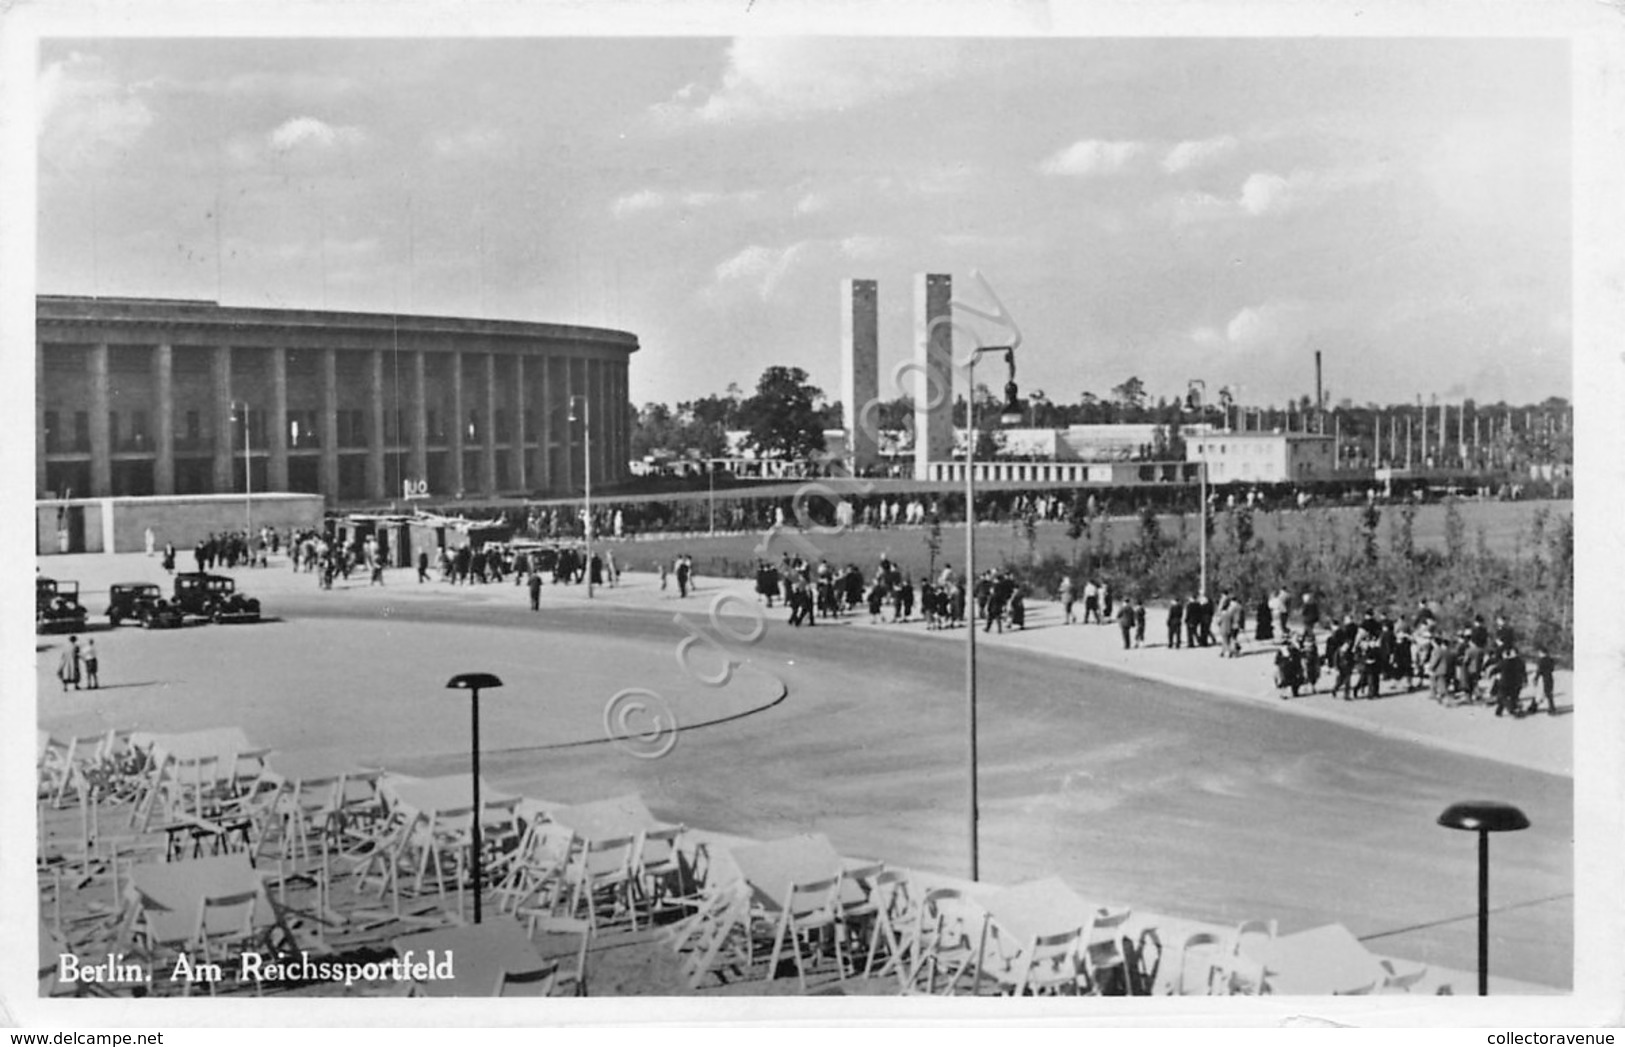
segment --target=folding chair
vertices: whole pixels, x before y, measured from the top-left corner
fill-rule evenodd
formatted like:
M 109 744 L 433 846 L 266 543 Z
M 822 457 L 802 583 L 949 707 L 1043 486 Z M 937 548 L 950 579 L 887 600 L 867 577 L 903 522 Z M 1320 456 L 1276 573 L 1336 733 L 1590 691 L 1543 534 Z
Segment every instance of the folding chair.
M 838 973 L 845 978 L 845 968 L 838 924 L 841 876 L 788 886 L 785 905 L 778 918 L 767 974 L 769 980 L 775 976 L 780 955 L 785 944 L 790 946 L 794 954 L 801 991 L 806 992 L 805 966 L 801 945 L 805 937 L 814 958 L 817 952 L 812 949 L 812 938 L 827 931 L 833 940 Z
M 906 873 L 889 869 L 876 877 L 871 895 L 875 901 L 877 910 L 866 952 L 865 977 L 873 973 L 876 959 L 883 954 L 887 960 L 879 972 L 882 977 L 895 972 L 901 988 L 907 989 L 909 971 L 906 966 L 917 932 L 916 926 L 920 916 L 920 908 L 915 899 Z
M 629 836 L 583 842 L 576 850 L 573 860 L 566 866 L 565 879 L 572 892 L 568 915 L 575 916 L 585 901 L 587 912 L 586 916 L 595 934 L 598 930 L 598 903 L 601 895 L 607 895 L 616 905 L 611 914 L 623 906 L 630 919 L 632 931 L 637 929 L 637 917 L 634 899 L 633 869 L 636 855 L 635 838 Z
M 876 892 L 877 880 L 885 870 L 884 863 L 875 862 L 867 865 L 843 868 L 837 893 L 839 933 L 844 938 L 855 974 L 857 962 L 855 947 L 866 947 L 874 937 L 873 932 L 880 913 L 881 898 Z M 865 954 L 866 967 L 868 958 Z
M 1024 950 L 1020 976 L 1012 995 L 1076 995 L 1088 979 L 1084 969 L 1082 950 L 1083 931 L 1082 927 L 1049 935 L 1037 936 Z
M 1175 995 L 1221 995 L 1228 985 L 1228 971 L 1225 961 L 1225 943 L 1220 935 L 1209 932 L 1199 932 L 1188 935 L 1181 947 L 1179 965 L 1172 990 Z M 1193 983 L 1200 987 L 1192 991 L 1191 965 L 1193 953 L 1198 965 L 1199 978 Z
M 929 970 L 925 991 L 935 996 L 938 972 L 946 970 L 945 995 L 954 995 L 957 984 L 966 973 L 970 973 L 974 984 L 985 945 L 988 921 L 985 913 L 961 891 L 951 888 L 938 888 L 927 893 L 924 899 L 912 949 L 914 968 L 908 980 L 909 986 L 918 986 L 921 974 Z
M 552 995 L 559 968 L 558 963 L 551 963 L 529 971 L 517 973 L 506 971 L 500 972 L 492 996 L 497 997 L 543 997 Z
M 686 827 L 678 825 L 645 831 L 639 847 L 635 881 L 639 896 L 647 901 L 651 919 L 663 900 L 672 897 L 687 899 L 692 895 L 691 877 L 678 844 L 679 839 L 686 831 Z M 671 889 L 675 882 L 676 891 Z
M 545 893 L 546 899 L 540 911 L 551 912 L 556 908 L 573 837 L 570 831 L 553 823 L 537 819 L 530 822 L 494 890 L 498 912 L 517 912 L 522 908 L 533 908 L 532 900 Z
M 555 966 L 557 977 L 553 987 L 556 991 L 561 983 L 571 985 L 570 995 L 584 997 L 588 996 L 587 955 L 593 932 L 589 922 L 581 919 L 554 916 L 533 910 L 528 916 L 527 933 L 534 944 L 539 934 L 559 938 L 576 938 L 573 969 L 565 970 L 563 955 L 557 956 Z M 544 958 L 555 959 L 551 951 L 543 951 Z
M 1127 955 L 1122 942 L 1123 926 L 1132 914 L 1132 910 L 1124 908 L 1116 910 L 1103 910 L 1097 914 L 1089 928 L 1082 955 L 1090 992 L 1095 995 L 1117 995 L 1106 991 L 1108 973 L 1115 972 L 1114 982 L 1120 981 L 1123 995 L 1133 995 Z
M 260 895 L 257 890 L 221 896 L 205 896 L 200 902 L 198 915 L 191 941 L 193 949 L 201 949 L 204 961 L 214 963 L 217 948 L 222 961 L 250 950 L 259 940 L 253 925 L 253 917 Z M 261 995 L 261 982 L 256 979 L 254 983 L 256 995 Z M 215 995 L 215 981 L 209 981 L 210 996 Z
M 1381 987 L 1381 992 L 1411 992 L 1412 988 L 1427 975 L 1429 968 L 1424 964 L 1416 964 L 1402 967 L 1389 958 L 1382 958 L 1378 961 L 1386 974 Z
M 1228 988 L 1232 995 L 1259 995 L 1267 992 L 1267 970 L 1265 958 L 1278 933 L 1277 920 L 1250 920 L 1242 922 L 1233 934 L 1230 954 Z

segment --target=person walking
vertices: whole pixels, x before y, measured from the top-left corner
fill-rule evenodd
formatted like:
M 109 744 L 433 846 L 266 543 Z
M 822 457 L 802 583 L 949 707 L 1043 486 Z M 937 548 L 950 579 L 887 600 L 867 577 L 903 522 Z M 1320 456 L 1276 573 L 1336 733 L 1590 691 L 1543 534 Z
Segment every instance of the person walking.
M 1099 589 L 1095 581 L 1091 578 L 1085 584 L 1083 588 L 1084 607 L 1083 624 L 1089 624 L 1092 618 L 1098 625 L 1100 621 Z
M 150 558 L 154 555 L 156 537 L 153 530 L 150 526 L 145 529 L 145 546 L 146 556 Z
M 1058 596 L 1063 607 L 1064 619 L 1064 624 L 1074 624 L 1075 620 L 1074 608 L 1075 596 L 1071 576 L 1064 576 L 1059 583 Z
M 1168 639 L 1168 648 L 1177 649 L 1182 646 L 1183 617 L 1185 604 L 1179 596 L 1175 595 L 1168 607 L 1166 620 Z
M 1134 602 L 1135 630 L 1135 640 L 1136 646 L 1143 647 L 1145 643 L 1145 635 L 1147 623 L 1147 611 L 1143 597 L 1137 597 Z
M 87 689 L 99 689 L 99 661 L 95 643 L 93 638 L 87 638 L 83 656 Z
M 1115 616 L 1122 638 L 1124 650 L 1132 649 L 1132 635 L 1135 619 L 1134 611 L 1132 606 L 1126 599 L 1119 607 Z
M 1535 675 L 1546 703 L 1549 715 L 1557 715 L 1554 697 L 1554 684 L 1555 660 L 1546 647 L 1542 646 L 1538 648 Z M 1532 700 L 1531 712 L 1538 708 L 1538 704 Z
M 428 554 L 426 550 L 420 550 L 417 557 L 417 575 L 419 584 L 427 582 L 429 578 L 428 572 L 429 564 Z
M 533 569 L 529 575 L 528 586 L 530 608 L 533 612 L 538 611 L 542 584 L 541 574 Z

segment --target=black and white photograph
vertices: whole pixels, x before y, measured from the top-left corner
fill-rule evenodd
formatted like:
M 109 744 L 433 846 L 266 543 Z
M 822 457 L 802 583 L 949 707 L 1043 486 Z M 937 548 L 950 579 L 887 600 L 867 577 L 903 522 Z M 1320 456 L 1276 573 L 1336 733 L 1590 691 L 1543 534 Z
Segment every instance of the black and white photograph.
M 1278 1025 L 1297 1015 L 1346 1025 L 1596 1029 L 1621 1023 L 1625 941 L 1620 902 L 1619 519 L 1621 45 L 1617 15 L 1572 4 L 1246 6 L 973 4 L 815 7 L 747 1 L 679 8 L 397 4 L 219 11 L 18 4 L 5 18 L 3 351 L 17 412 L 32 374 L 34 435 L 7 443 L 4 839 L 5 1014 L 38 1029 L 125 1023 L 542 1025 L 647 1018 L 942 1020 Z M 21 572 L 34 565 L 34 649 L 24 647 Z

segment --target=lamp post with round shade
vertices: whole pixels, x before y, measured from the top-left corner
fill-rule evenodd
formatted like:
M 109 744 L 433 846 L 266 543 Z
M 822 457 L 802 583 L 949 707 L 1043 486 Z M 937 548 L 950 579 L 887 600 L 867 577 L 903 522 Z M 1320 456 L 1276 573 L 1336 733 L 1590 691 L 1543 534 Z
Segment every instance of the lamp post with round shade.
M 471 691 L 472 757 L 472 863 L 475 925 L 482 922 L 482 892 L 483 894 L 480 775 L 479 696 L 481 688 L 494 688 L 504 686 L 499 678 L 489 673 L 464 673 L 453 677 L 446 685 L 448 689 Z
M 1518 831 L 1528 828 L 1531 823 L 1522 811 L 1512 805 L 1495 801 L 1467 801 L 1453 804 L 1438 817 L 1438 824 L 1449 828 L 1478 832 L 1478 944 L 1479 996 L 1487 995 L 1488 971 L 1488 833 Z
M 592 599 L 594 592 L 592 568 L 593 519 L 591 497 L 591 422 L 590 397 L 577 394 L 569 397 L 569 421 L 576 422 L 575 406 L 577 401 L 581 402 L 584 443 L 584 502 L 585 524 L 584 530 L 585 550 L 586 595 Z

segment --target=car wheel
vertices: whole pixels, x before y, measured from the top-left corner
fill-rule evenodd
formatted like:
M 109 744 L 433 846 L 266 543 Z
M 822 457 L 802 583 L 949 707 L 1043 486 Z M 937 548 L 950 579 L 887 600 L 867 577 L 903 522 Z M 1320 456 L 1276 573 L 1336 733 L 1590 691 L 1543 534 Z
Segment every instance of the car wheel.
M 215 624 L 220 624 L 223 619 L 223 612 L 218 606 L 212 610 L 210 617 Z

